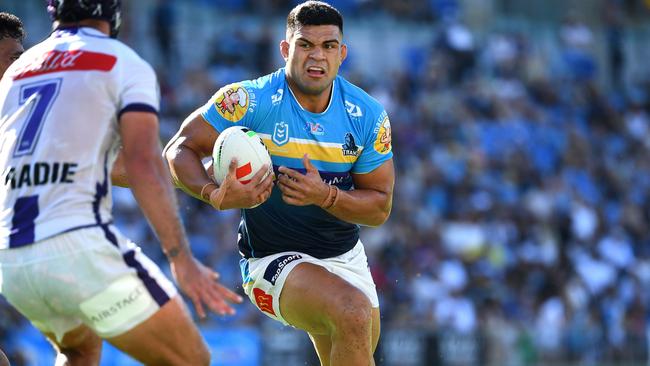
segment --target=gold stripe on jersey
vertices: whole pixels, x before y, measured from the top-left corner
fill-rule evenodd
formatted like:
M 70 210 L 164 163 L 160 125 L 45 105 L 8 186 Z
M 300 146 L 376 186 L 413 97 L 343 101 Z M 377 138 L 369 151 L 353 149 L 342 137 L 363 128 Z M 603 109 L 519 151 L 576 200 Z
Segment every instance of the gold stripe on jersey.
M 356 154 L 345 155 L 341 144 L 319 142 L 312 140 L 299 139 L 293 138 L 287 143 L 281 146 L 276 145 L 272 140 L 269 135 L 263 134 L 259 134 L 269 151 L 271 155 L 282 157 L 301 159 L 306 152 L 311 160 L 317 160 L 325 162 L 338 163 L 354 163 L 363 150 L 363 146 L 358 146 Z

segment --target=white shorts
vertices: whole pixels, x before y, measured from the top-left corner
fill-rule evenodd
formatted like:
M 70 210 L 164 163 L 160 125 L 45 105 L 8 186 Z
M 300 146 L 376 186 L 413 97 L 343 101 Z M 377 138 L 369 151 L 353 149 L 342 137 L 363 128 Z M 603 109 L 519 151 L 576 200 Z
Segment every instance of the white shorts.
M 281 322 L 285 325 L 289 325 L 280 313 L 279 298 L 288 275 L 297 264 L 305 262 L 311 263 L 321 266 L 345 280 L 363 292 L 371 302 L 372 307 L 378 307 L 379 303 L 375 285 L 370 272 L 363 244 L 359 241 L 351 250 L 337 257 L 319 259 L 300 252 L 283 252 L 261 258 L 240 259 L 240 265 L 242 274 L 244 291 L 252 302 L 265 314 L 271 318 Z
M 58 341 L 69 331 L 83 324 L 91 328 L 102 338 L 110 338 L 124 333 L 146 320 L 168 301 L 177 294 L 176 288 L 164 275 L 156 264 L 143 254 L 138 246 L 123 236 L 112 226 L 100 226 L 64 233 L 20 248 L 0 250 L 0 293 L 37 328 L 45 333 L 53 333 Z

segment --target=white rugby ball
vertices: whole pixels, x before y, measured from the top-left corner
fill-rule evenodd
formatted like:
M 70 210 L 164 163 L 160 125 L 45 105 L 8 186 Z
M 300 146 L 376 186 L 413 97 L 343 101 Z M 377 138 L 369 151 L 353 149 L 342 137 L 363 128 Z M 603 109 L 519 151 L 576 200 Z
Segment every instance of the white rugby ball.
M 229 171 L 229 165 L 233 158 L 237 159 L 236 177 L 241 183 L 245 184 L 249 183 L 254 175 L 266 164 L 268 169 L 264 176 L 265 179 L 273 171 L 272 162 L 268 150 L 262 140 L 256 132 L 242 126 L 233 126 L 222 131 L 219 135 L 213 147 L 213 172 L 216 182 L 221 185 Z

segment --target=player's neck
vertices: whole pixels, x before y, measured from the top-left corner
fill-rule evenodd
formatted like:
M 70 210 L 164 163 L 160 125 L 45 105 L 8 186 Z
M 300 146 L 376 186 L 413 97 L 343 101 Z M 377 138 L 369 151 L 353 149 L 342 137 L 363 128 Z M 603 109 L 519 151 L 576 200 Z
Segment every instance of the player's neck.
M 288 84 L 291 92 L 300 106 L 304 109 L 310 112 L 315 113 L 321 113 L 325 111 L 329 105 L 332 93 L 333 87 L 333 83 L 330 83 L 329 87 L 319 94 L 316 95 L 303 93 L 300 90 L 290 78 L 287 78 Z
M 68 27 L 88 27 L 93 28 L 103 33 L 108 36 L 110 33 L 110 26 L 109 22 L 103 20 L 93 19 L 85 19 L 78 22 L 57 22 L 59 21 L 53 23 L 53 29 L 63 28 Z

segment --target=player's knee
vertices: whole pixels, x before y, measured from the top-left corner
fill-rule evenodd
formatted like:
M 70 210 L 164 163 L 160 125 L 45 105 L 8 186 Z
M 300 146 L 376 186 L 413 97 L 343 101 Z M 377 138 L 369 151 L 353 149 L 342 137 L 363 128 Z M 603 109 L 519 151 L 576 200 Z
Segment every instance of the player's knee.
M 372 319 L 372 309 L 370 301 L 364 294 L 359 291 L 349 291 L 342 296 L 338 296 L 335 302 L 335 308 L 333 314 L 333 321 L 338 330 L 348 329 L 356 333 L 359 332 L 364 333 L 370 331 Z
M 181 364 L 190 365 L 209 365 L 211 361 L 211 355 L 207 346 L 204 341 L 199 344 L 185 349 L 190 352 L 184 356 Z

